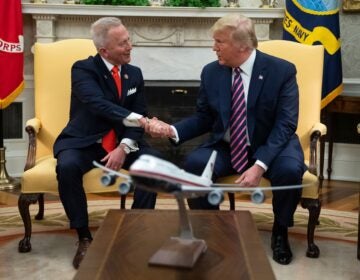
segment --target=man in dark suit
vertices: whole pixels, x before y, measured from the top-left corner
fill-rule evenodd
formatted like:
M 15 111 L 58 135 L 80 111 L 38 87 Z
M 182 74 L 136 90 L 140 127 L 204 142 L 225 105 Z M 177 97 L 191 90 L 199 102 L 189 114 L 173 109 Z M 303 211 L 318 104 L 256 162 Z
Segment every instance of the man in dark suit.
M 295 66 L 287 61 L 268 55 L 257 50 L 257 41 L 252 20 L 239 15 L 233 14 L 219 19 L 212 28 L 214 42 L 213 49 L 216 53 L 218 60 L 208 64 L 203 68 L 199 93 L 197 101 L 197 109 L 195 114 L 171 126 L 160 121 L 152 120 L 145 130 L 154 136 L 170 137 L 177 145 L 205 133 L 211 132 L 208 140 L 189 154 L 184 164 L 184 169 L 200 175 L 212 151 L 217 150 L 218 154 L 214 168 L 213 179 L 223 176 L 238 173 L 239 177 L 236 182 L 243 187 L 257 187 L 262 177 L 268 178 L 273 186 L 297 185 L 302 183 L 302 176 L 306 169 L 302 149 L 295 133 L 298 120 L 299 100 Z M 301 196 L 301 189 L 273 192 L 273 202 L 274 221 L 271 245 L 273 252 L 273 259 L 280 264 L 287 264 L 291 262 L 292 254 L 288 241 L 288 227 L 293 226 L 293 215 Z M 219 209 L 208 203 L 207 198 L 188 199 L 189 208 L 194 209 Z
M 56 169 L 60 198 L 70 222 L 70 227 L 76 229 L 79 237 L 78 249 L 73 261 L 74 268 L 78 268 L 91 242 L 92 238 L 88 225 L 87 203 L 82 180 L 83 175 L 92 168 L 94 160 L 103 162 L 107 167 L 116 170 L 122 168 L 126 169 L 142 154 L 152 154 L 156 156 L 161 155 L 150 148 L 143 138 L 146 110 L 144 91 L 144 80 L 140 69 L 129 64 L 132 47 L 127 30 L 118 18 L 106 17 L 98 20 L 91 27 L 92 38 L 98 53 L 94 56 L 74 63 L 71 73 L 72 80 L 70 114 L 69 122 L 57 138 L 54 145 L 54 154 L 57 159 Z M 134 195 L 134 202 L 131 208 L 154 208 L 156 200 L 156 194 L 136 189 Z

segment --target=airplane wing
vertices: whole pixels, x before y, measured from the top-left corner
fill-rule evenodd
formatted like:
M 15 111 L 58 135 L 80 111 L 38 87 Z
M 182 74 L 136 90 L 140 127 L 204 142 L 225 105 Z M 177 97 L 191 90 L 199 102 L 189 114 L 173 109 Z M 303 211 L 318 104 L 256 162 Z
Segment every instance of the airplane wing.
M 212 184 L 211 186 L 207 187 L 199 186 L 185 185 L 181 185 L 182 191 L 187 192 L 201 192 L 205 193 L 210 192 L 216 190 L 220 190 L 224 192 L 245 192 L 249 191 L 252 192 L 256 190 L 266 191 L 269 190 L 281 190 L 294 189 L 306 187 L 310 186 L 311 184 L 292 185 L 284 186 L 274 186 L 264 187 L 260 186 L 254 187 L 241 187 L 240 188 L 238 184 Z
M 224 192 L 251 192 L 251 199 L 254 203 L 258 204 L 262 203 L 265 199 L 264 191 L 268 191 L 273 190 L 277 191 L 282 190 L 303 188 L 311 185 L 312 184 L 294 185 L 282 186 L 260 187 L 262 186 L 254 187 L 239 187 L 239 185 L 233 184 L 214 184 L 207 187 L 205 186 L 201 186 L 181 185 L 182 192 L 186 197 L 190 198 L 192 197 L 208 195 L 207 199 L 211 205 L 219 205 L 224 199 Z
M 303 188 L 311 185 L 311 184 L 264 187 L 260 186 L 254 187 L 241 187 L 237 184 L 212 184 L 203 186 L 177 183 L 171 183 L 171 181 L 167 181 L 162 176 L 159 180 L 153 173 L 151 176 L 143 176 L 146 182 L 138 184 L 139 187 L 144 188 L 149 191 L 176 193 L 180 192 L 187 198 L 193 198 L 207 195 L 209 203 L 216 205 L 220 204 L 224 198 L 224 192 L 250 192 L 252 201 L 255 203 L 262 203 L 265 198 L 264 191 L 278 191 L 282 190 Z M 105 187 L 114 184 L 116 177 L 126 178 L 127 182 L 122 182 L 119 186 L 119 192 L 122 194 L 126 194 L 133 189 L 132 177 L 121 172 L 113 170 L 93 161 L 94 166 L 100 168 L 107 173 L 102 176 L 101 181 Z
M 126 174 L 113 170 L 102 165 L 95 161 L 93 161 L 93 165 L 107 172 L 107 175 L 111 176 L 115 176 L 120 177 L 125 179 L 130 180 L 130 176 Z
M 249 191 L 260 190 L 262 191 L 273 190 L 277 191 L 282 190 L 295 189 L 312 186 L 310 185 L 313 185 L 309 183 L 307 184 L 292 185 L 280 186 L 266 186 L 246 187 L 239 187 L 239 184 L 212 184 L 210 187 L 213 189 L 220 189 L 226 192 L 240 192 Z

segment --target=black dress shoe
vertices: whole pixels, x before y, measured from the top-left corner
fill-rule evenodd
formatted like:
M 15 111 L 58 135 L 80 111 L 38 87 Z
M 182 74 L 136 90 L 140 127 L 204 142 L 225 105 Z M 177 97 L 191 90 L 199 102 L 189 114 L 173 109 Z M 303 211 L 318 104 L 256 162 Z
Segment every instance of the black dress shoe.
M 91 243 L 92 239 L 87 238 L 83 238 L 79 240 L 78 244 L 78 248 L 73 260 L 73 265 L 75 269 L 79 269 L 78 268 L 86 253 Z
M 273 260 L 274 260 L 278 263 L 284 265 L 286 265 L 290 263 L 292 259 L 292 254 L 288 240 L 289 239 L 285 236 L 279 235 L 273 235 L 271 238 L 271 247 L 273 251 Z

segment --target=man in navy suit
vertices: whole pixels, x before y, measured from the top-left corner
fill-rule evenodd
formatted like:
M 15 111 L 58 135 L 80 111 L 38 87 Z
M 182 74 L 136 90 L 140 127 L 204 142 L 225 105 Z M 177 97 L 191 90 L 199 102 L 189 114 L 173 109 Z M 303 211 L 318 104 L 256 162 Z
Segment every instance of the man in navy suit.
M 72 85 L 70 116 L 68 123 L 56 140 L 54 147 L 54 154 L 57 159 L 56 169 L 60 198 L 70 222 L 70 227 L 76 229 L 79 237 L 78 249 L 73 261 L 74 268 L 78 268 L 91 242 L 92 238 L 88 225 L 87 203 L 82 180 L 83 174 L 92 169 L 94 160 L 103 162 L 107 167 L 116 170 L 122 168 L 126 169 L 142 154 L 149 154 L 160 156 L 159 152 L 153 151 L 143 139 L 146 110 L 144 91 L 144 80 L 140 69 L 129 64 L 132 47 L 127 30 L 118 18 L 106 17 L 98 20 L 91 27 L 92 38 L 98 53 L 94 56 L 74 63 L 71 73 Z M 136 189 L 134 195 L 134 202 L 131 208 L 154 208 L 156 200 L 156 193 L 151 193 Z M 113 147 L 102 147 L 105 141 L 103 136 L 110 134 L 114 137 Z
M 160 121 L 152 120 L 145 130 L 156 137 L 170 137 L 177 145 L 210 131 L 210 136 L 208 140 L 189 154 L 184 163 L 184 170 L 200 175 L 204 168 L 213 150 L 217 150 L 218 154 L 214 168 L 213 179 L 223 176 L 239 173 L 239 177 L 236 182 L 241 186 L 248 187 L 258 186 L 262 176 L 268 178 L 273 186 L 297 185 L 302 183 L 302 176 L 306 169 L 303 153 L 297 136 L 295 132 L 297 128 L 299 104 L 298 88 L 296 80 L 296 69 L 294 65 L 284 60 L 263 53 L 257 49 L 257 40 L 252 21 L 244 16 L 233 14 L 219 19 L 212 28 L 214 42 L 213 49 L 219 59 L 205 66 L 201 74 L 201 81 L 195 114 L 170 126 Z M 301 189 L 290 190 L 273 192 L 273 204 L 274 220 L 271 246 L 273 250 L 273 259 L 280 264 L 287 264 L 291 262 L 292 254 L 288 241 L 288 227 L 293 226 L 293 216 L 298 203 L 301 197 Z M 236 143 L 246 152 L 245 168 L 239 170 L 232 161 L 232 152 L 230 140 L 232 131 L 231 121 L 233 108 L 232 102 L 232 87 L 239 78 L 234 71 L 239 68 L 245 100 L 244 112 L 246 125 L 242 131 L 245 139 L 243 144 Z M 194 209 L 219 209 L 208 203 L 207 198 L 202 197 L 188 200 L 189 208 Z

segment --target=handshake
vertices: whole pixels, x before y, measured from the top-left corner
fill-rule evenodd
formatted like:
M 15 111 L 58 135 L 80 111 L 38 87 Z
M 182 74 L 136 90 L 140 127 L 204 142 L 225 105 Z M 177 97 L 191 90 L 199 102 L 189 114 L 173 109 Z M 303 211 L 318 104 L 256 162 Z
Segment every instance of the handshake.
M 170 125 L 154 117 L 150 119 L 146 117 L 144 117 L 139 120 L 140 124 L 140 125 L 145 131 L 147 133 L 153 137 L 156 138 L 175 138 L 176 136 L 174 131 Z

